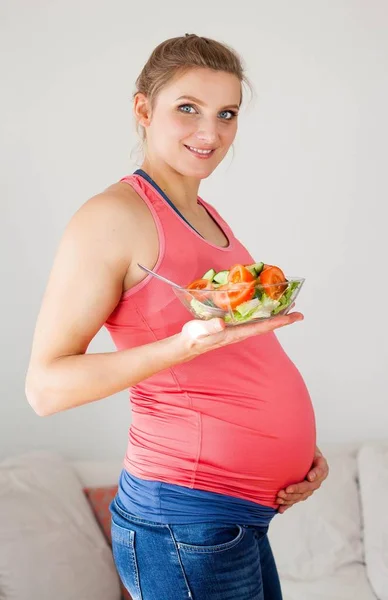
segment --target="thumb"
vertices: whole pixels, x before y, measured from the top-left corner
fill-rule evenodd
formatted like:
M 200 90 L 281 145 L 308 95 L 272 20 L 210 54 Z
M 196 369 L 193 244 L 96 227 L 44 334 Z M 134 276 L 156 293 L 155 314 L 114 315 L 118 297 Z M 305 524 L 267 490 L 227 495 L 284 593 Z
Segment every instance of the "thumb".
M 218 318 L 214 318 L 209 320 L 192 320 L 186 323 L 185 324 L 182 330 L 192 339 L 196 339 L 210 336 L 217 333 L 221 332 L 226 327 L 225 323 L 222 319 Z
M 206 321 L 208 333 L 211 334 L 217 333 L 223 330 L 226 326 L 224 321 L 220 318 L 214 318 L 207 321 Z

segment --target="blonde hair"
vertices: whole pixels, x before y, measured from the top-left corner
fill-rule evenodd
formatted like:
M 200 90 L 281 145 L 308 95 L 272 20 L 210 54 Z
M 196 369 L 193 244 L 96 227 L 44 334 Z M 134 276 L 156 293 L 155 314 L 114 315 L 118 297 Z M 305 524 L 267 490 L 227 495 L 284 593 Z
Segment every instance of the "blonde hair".
M 217 71 L 222 71 L 235 75 L 241 83 L 241 104 L 243 96 L 243 83 L 252 91 L 252 87 L 245 74 L 241 58 L 232 48 L 215 40 L 187 33 L 183 36 L 167 39 L 155 48 L 144 66 L 136 81 L 136 89 L 133 98 L 140 92 L 148 98 L 152 109 L 155 103 L 155 99 L 162 88 L 177 75 L 181 75 L 193 68 L 207 68 Z M 137 122 L 136 129 L 141 131 L 141 136 L 143 143 L 145 140 L 145 129 Z

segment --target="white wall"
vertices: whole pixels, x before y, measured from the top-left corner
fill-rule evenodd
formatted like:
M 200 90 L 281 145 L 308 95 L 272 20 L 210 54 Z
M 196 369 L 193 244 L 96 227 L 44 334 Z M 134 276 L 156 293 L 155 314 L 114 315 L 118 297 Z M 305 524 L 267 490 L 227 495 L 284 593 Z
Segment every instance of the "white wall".
M 24 380 L 35 321 L 57 244 L 68 220 L 83 201 L 134 169 L 129 155 L 136 142 L 132 119 L 130 98 L 136 76 L 155 45 L 166 38 L 190 32 L 220 39 L 235 47 L 243 56 L 258 97 L 243 113 L 234 155 L 202 186 L 200 194 L 217 207 L 258 260 L 280 264 L 290 274 L 307 277 L 298 307 L 305 315 L 304 322 L 279 332 L 279 337 L 305 377 L 315 405 L 320 440 L 325 443 L 386 437 L 388 421 L 386 232 L 387 228 L 388 46 L 387 30 L 388 4 L 382 0 L 289 1 L 213 2 L 147 2 L 145 7 L 127 0 L 95 1 L 3 0 L 0 9 L 1 79 L 0 110 L 3 117 L 0 156 L 2 168 L 0 191 L 2 234 L 0 238 L 2 345 L 0 395 L 0 456 L 39 447 L 55 448 L 72 458 L 115 458 L 123 455 L 131 416 L 126 393 L 48 418 L 38 418 L 24 399 Z M 101 331 L 91 345 L 91 351 L 114 350 L 106 333 Z

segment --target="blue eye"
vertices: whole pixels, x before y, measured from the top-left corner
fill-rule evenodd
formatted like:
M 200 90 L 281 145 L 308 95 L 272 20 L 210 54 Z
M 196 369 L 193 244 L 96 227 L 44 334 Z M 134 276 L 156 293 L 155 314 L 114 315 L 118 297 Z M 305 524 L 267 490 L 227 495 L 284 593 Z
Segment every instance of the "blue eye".
M 237 113 L 233 111 L 229 111 L 229 110 L 227 111 L 223 111 L 219 114 L 222 115 L 220 116 L 229 114 L 231 116 L 227 118 L 222 117 L 224 121 L 225 120 L 230 120 L 234 119 L 237 115 Z
M 227 121 L 232 120 L 236 117 L 238 113 L 234 111 L 230 110 L 224 110 L 226 111 L 221 111 L 219 114 L 222 120 L 223 120 Z M 188 104 L 185 104 L 178 106 L 178 110 L 181 112 L 192 115 L 197 113 L 197 112 L 193 106 L 194 105 Z
M 184 104 L 186 105 L 181 105 L 177 108 L 182 112 L 184 112 L 190 114 L 194 114 L 189 110 L 184 110 L 187 109 L 193 109 L 194 111 L 194 107 L 193 106 L 189 104 Z

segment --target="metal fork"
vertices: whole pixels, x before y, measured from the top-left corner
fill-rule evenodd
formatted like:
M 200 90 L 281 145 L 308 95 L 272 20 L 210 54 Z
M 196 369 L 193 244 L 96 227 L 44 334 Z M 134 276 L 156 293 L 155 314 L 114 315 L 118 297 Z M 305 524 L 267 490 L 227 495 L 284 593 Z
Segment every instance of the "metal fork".
M 171 286 L 180 290 L 186 290 L 186 287 L 181 286 L 174 282 L 161 275 L 156 273 L 150 269 L 138 263 L 137 263 L 139 268 L 140 268 L 147 273 L 160 280 L 170 285 Z M 229 312 L 223 310 L 219 308 L 214 307 L 204 302 L 198 301 L 203 305 L 207 312 L 215 317 L 223 317 Z
M 170 280 L 165 277 L 158 274 L 144 266 L 138 263 L 137 263 L 140 268 L 144 271 L 158 279 L 172 286 L 181 290 L 184 290 L 185 288 Z

